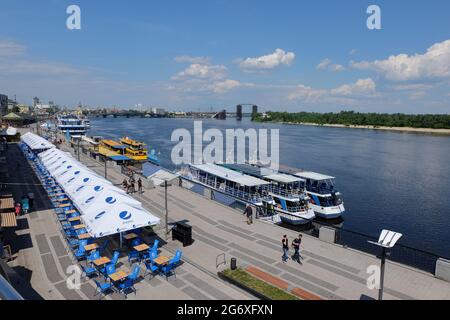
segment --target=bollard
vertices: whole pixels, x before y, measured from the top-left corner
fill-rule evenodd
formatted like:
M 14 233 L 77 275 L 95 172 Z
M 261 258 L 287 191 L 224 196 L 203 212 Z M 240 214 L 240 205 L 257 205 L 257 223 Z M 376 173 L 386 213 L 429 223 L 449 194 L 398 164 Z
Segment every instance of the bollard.
M 230 269 L 232 270 L 236 270 L 237 268 L 237 259 L 235 258 L 231 258 L 230 263 Z

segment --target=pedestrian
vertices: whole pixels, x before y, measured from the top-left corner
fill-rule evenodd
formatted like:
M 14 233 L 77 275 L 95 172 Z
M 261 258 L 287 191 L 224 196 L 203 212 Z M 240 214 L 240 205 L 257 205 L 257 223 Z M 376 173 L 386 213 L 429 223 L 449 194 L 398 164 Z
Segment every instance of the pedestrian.
M 135 187 L 135 182 L 133 179 L 131 183 L 132 187 L 131 190 L 132 188 L 132 193 L 135 193 L 136 192 Z
M 25 196 L 23 196 L 21 201 L 22 211 L 25 214 L 27 214 L 29 209 L 29 201 L 27 197 Z
M 284 235 L 282 241 L 282 248 L 283 252 L 282 261 L 285 263 L 289 258 L 288 259 L 289 247 L 289 242 L 287 236 L 288 235 Z
M 301 260 L 299 259 L 303 259 L 300 254 L 300 247 L 302 239 L 302 235 L 300 233 L 299 236 L 293 240 L 292 245 L 295 251 L 293 257 L 292 255 L 292 260 L 296 261 L 300 264 L 302 264 Z
M 122 183 L 124 189 L 128 194 L 128 183 L 125 177 Z
M 18 201 L 15 205 L 15 215 L 18 216 L 20 215 L 21 211 L 21 205 Z
M 139 178 L 137 182 L 138 186 L 138 192 L 140 193 L 144 192 L 142 190 L 142 181 L 140 177 Z
M 30 209 L 32 209 L 34 204 L 34 194 L 33 192 L 29 192 L 28 195 L 29 205 Z
M 252 208 L 248 203 L 245 208 L 244 213 L 247 217 L 247 224 L 249 225 L 253 223 L 253 212 Z

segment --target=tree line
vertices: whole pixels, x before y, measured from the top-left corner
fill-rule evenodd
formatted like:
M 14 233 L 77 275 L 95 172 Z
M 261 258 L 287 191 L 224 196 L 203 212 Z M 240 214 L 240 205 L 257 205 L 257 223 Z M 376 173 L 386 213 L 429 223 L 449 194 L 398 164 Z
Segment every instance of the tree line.
M 383 127 L 403 127 L 422 128 L 445 129 L 450 129 L 450 115 L 440 114 L 416 114 L 418 115 L 396 113 L 398 114 L 362 113 L 351 111 L 342 111 L 338 113 L 325 113 L 303 112 L 294 113 L 282 112 L 268 112 L 263 114 L 259 113 L 253 117 L 253 121 L 262 122 L 308 123 L 324 124 L 334 124 L 350 126 L 353 125 Z

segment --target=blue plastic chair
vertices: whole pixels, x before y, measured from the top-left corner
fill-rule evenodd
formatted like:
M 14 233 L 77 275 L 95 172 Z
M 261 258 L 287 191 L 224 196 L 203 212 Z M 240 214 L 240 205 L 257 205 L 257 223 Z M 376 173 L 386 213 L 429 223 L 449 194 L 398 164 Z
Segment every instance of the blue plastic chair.
M 96 251 L 91 252 L 87 258 L 87 262 L 91 263 L 96 260 L 100 258 L 100 254 L 98 250 L 94 250 Z
M 177 250 L 173 259 L 174 266 L 175 265 L 177 265 L 181 260 L 182 254 L 181 250 Z
M 90 266 L 85 267 L 81 265 L 80 265 L 82 269 L 82 274 L 84 274 L 84 276 L 90 278 L 94 276 L 94 275 L 97 276 L 98 274 L 97 270 L 93 267 L 88 267 Z
M 154 276 L 159 273 L 159 267 L 157 265 L 153 264 L 153 261 L 149 260 L 151 261 L 146 261 L 144 262 L 146 267 L 146 271 L 144 275 L 144 279 L 147 275 L 148 274 L 152 274 L 154 278 Z
M 95 296 L 100 293 L 100 294 L 105 295 L 106 295 L 107 292 L 112 292 L 112 287 L 111 283 L 107 282 L 106 282 L 102 284 L 100 283 L 96 280 L 94 280 L 96 285 L 96 290 L 94 294 L 94 296 Z
M 155 251 L 156 253 L 158 252 L 159 240 L 160 239 L 156 239 L 153 244 L 151 248 L 151 251 Z
M 110 278 L 108 276 L 114 273 L 115 273 L 116 269 L 116 268 L 115 264 L 108 264 L 104 269 L 103 276 L 104 274 L 105 279 L 106 279 Z
M 133 270 L 132 274 L 129 275 L 124 281 L 117 284 L 117 287 L 121 293 L 123 293 L 127 298 L 127 291 L 132 290 L 136 295 L 136 289 L 134 288 L 134 284 L 139 275 L 140 270 L 140 266 L 135 266 Z
M 77 250 L 74 254 L 75 257 L 78 261 L 86 259 L 85 253 L 86 255 L 86 251 L 84 247 L 80 245 Z
M 157 252 L 152 250 L 152 248 L 150 248 L 147 250 L 148 251 L 144 253 L 142 257 L 143 260 L 150 260 L 152 263 L 154 259 L 157 258 L 158 255 Z
M 176 274 L 175 272 L 173 258 L 169 263 L 161 268 L 161 270 L 166 277 L 166 281 L 167 280 L 169 276 L 174 275 L 176 278 Z
M 136 238 L 132 240 L 131 243 L 131 247 L 134 247 L 139 245 L 142 244 L 142 240 L 140 238 Z
M 136 261 L 140 262 L 140 256 L 138 251 L 132 250 L 134 251 L 130 251 L 130 253 L 128 255 L 128 261 L 130 265 L 134 262 L 132 261 L 138 260 Z

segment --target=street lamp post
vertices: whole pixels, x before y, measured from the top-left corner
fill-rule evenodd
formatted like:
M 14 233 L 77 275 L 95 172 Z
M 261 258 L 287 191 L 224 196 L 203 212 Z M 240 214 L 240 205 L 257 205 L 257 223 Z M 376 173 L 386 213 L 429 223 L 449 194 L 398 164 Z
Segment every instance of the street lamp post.
M 168 238 L 169 231 L 168 226 L 168 219 L 169 221 L 168 214 L 168 187 L 172 185 L 168 183 L 167 180 L 164 180 L 165 198 L 165 239 L 167 242 Z
M 77 149 L 78 161 L 80 161 L 80 141 L 78 138 L 77 145 Z
M 386 260 L 387 250 L 393 248 L 396 243 L 402 236 L 403 234 L 387 230 L 382 230 L 378 242 L 368 241 L 370 243 L 378 246 L 382 248 L 381 260 L 380 279 L 379 292 L 378 299 L 382 301 L 383 295 L 384 284 L 385 264 Z
M 105 157 L 104 160 L 104 165 L 105 163 L 104 170 L 104 175 L 106 180 L 107 178 L 107 157 Z

